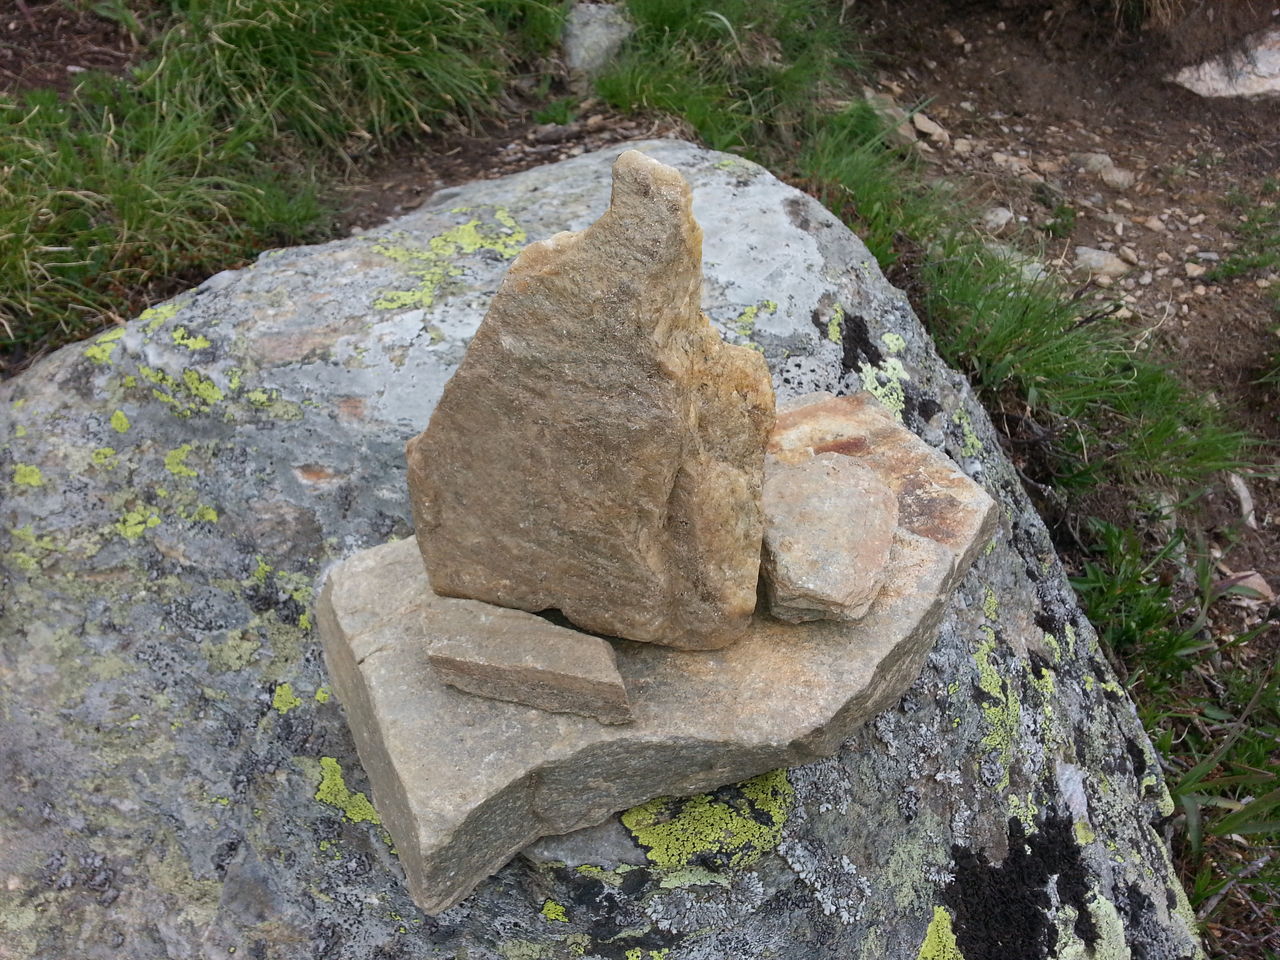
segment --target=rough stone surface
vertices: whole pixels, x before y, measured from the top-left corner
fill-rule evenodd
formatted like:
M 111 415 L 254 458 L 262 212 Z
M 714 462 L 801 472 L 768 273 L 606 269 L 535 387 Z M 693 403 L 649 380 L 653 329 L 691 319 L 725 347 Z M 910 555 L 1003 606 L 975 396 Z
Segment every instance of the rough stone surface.
M 570 10 L 566 20 L 563 41 L 565 61 L 570 70 L 589 76 L 599 73 L 606 68 L 635 27 L 627 15 L 623 5 L 611 3 L 576 3 Z
M 418 905 L 433 914 L 452 906 L 528 844 L 545 835 L 581 828 L 657 795 L 691 793 L 828 755 L 858 726 L 899 697 L 921 666 L 959 571 L 947 547 L 905 531 L 897 537 L 875 606 L 857 625 L 822 620 L 793 626 L 759 615 L 740 641 L 719 651 L 682 651 L 618 640 L 617 668 L 634 697 L 632 724 L 606 727 L 587 719 L 462 694 L 445 685 L 424 654 L 423 627 L 461 619 L 479 605 L 432 594 L 413 544 L 400 541 L 362 552 L 332 571 L 318 601 L 319 626 L 332 683 L 347 715 L 366 771 Z M 387 601 L 415 582 L 418 599 L 399 609 Z M 974 535 L 994 533 L 994 505 L 988 500 L 988 523 Z
M 908 431 L 865 391 L 840 398 L 824 391 L 788 400 L 782 407 L 768 446 L 770 457 L 785 462 L 800 463 L 815 455 L 834 454 L 849 457 L 874 472 L 897 499 L 897 523 L 902 529 L 945 546 L 951 553 L 955 565 L 966 569 L 986 540 L 983 531 L 989 522 L 990 498 L 982 489 L 976 488 L 954 462 Z
M 1075 251 L 1075 258 L 1074 269 L 1078 272 L 1083 272 L 1108 277 L 1120 277 L 1132 270 L 1132 266 L 1115 254 L 1100 249 L 1083 246 L 1076 246 Z
M 864 246 L 820 206 L 749 162 L 673 141 L 640 145 L 687 176 L 706 237 L 704 308 L 727 340 L 763 349 L 780 396 L 872 389 L 902 423 L 980 482 L 1001 504 L 1001 532 L 959 585 L 916 681 L 831 756 L 771 778 L 615 818 L 603 833 L 541 842 L 439 918 L 421 914 L 366 797 L 370 787 L 319 656 L 308 593 L 326 566 L 394 536 L 410 536 L 402 447 L 457 364 L 515 252 L 527 242 L 589 225 L 607 205 L 611 152 L 443 192 L 394 224 L 328 245 L 272 252 L 247 269 L 220 275 L 103 338 L 64 348 L 0 387 L 0 765 L 7 793 L 0 809 L 0 944 L 15 957 L 214 958 L 605 958 L 668 951 L 667 959 L 910 960 L 955 949 L 965 956 L 1182 958 L 1199 954 L 1161 832 L 1171 805 L 1159 764 L 986 417 L 961 378 L 942 364 L 902 295 L 887 284 Z
M 769 371 L 760 353 L 725 343 L 700 310 L 702 234 L 691 213 L 691 193 L 679 172 L 633 150 L 614 165 L 611 206 L 590 228 L 530 245 L 515 260 L 424 432 L 408 444 L 409 488 L 415 523 L 433 589 L 443 596 L 467 597 L 534 612 L 555 607 L 576 625 L 593 632 L 690 649 L 722 647 L 742 635 L 755 608 L 762 527 L 760 500 L 764 447 L 775 409 Z
M 1204 97 L 1272 98 L 1280 95 L 1280 28 L 1275 28 L 1258 34 L 1247 40 L 1239 53 L 1182 69 L 1168 78 Z
M 430 644 L 427 656 L 437 676 L 446 684 L 478 696 L 528 705 L 544 711 L 576 713 L 607 723 L 626 723 L 632 719 L 626 688 L 618 673 L 612 648 L 606 640 L 557 626 L 533 615 L 472 601 L 452 601 L 432 605 L 440 614 L 425 621 L 425 636 L 446 636 Z
M 873 471 L 840 454 L 826 453 L 791 462 L 770 458 L 766 463 L 764 490 L 765 530 L 762 561 L 762 582 L 766 586 L 769 613 L 780 620 L 797 623 L 816 619 L 857 620 L 865 614 L 881 588 L 898 520 L 897 498 L 887 484 Z

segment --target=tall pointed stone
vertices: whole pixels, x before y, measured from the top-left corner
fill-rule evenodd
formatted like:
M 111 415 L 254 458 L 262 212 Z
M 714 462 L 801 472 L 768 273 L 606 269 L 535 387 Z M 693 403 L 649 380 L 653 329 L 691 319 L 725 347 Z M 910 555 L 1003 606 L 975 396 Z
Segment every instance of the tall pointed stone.
M 742 635 L 754 610 L 762 532 L 761 489 L 764 445 L 773 421 L 773 398 L 767 366 L 759 353 L 725 344 L 700 312 L 702 232 L 692 216 L 690 189 L 676 170 L 630 150 L 614 163 L 611 206 L 598 221 L 579 233 L 561 233 L 526 248 L 512 265 L 457 373 L 447 386 L 426 430 L 408 444 L 409 486 L 419 539 L 433 591 L 531 611 L 555 608 L 584 630 L 690 649 L 722 647 Z

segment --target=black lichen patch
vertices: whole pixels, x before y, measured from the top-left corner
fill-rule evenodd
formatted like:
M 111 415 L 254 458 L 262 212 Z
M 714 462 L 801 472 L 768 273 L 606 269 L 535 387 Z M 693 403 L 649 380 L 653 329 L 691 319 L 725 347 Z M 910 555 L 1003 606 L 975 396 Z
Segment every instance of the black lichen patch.
M 883 363 L 883 354 L 874 344 L 864 318 L 858 315 L 846 315 L 841 323 L 842 369 L 847 373 L 858 368 L 865 363 L 877 367 Z
M 1009 852 L 1001 864 L 992 864 L 984 852 L 953 847 L 954 879 L 944 892 L 944 900 L 955 916 L 955 931 L 958 945 L 966 960 L 1038 960 L 1056 955 L 1058 933 L 1050 914 L 1049 883 L 1056 883 L 1058 902 L 1076 909 L 1075 934 L 1090 948 L 1100 939 L 1086 904 L 1088 892 L 1087 873 L 1068 817 L 1050 813 L 1029 837 L 1020 820 L 1011 817 L 1008 824 Z
M 1130 759 L 1134 777 L 1140 781 L 1147 771 L 1147 758 L 1142 748 L 1133 738 L 1127 738 L 1125 742 L 1125 749 Z

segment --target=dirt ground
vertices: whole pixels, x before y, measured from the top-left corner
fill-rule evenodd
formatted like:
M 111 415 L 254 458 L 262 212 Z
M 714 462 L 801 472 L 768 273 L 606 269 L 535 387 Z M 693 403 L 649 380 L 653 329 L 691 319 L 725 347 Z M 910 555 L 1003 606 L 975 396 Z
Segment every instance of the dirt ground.
M 90 69 L 118 73 L 126 69 L 140 50 L 128 34 L 115 23 L 83 10 L 74 10 L 57 0 L 0 0 L 0 90 L 41 87 L 68 90 L 78 74 Z

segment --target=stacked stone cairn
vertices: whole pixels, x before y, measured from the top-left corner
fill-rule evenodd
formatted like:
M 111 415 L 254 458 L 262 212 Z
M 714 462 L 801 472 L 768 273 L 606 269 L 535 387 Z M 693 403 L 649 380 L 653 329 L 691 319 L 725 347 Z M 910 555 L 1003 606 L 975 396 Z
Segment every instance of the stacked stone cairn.
M 898 698 L 919 670 L 951 588 L 995 530 L 995 503 L 944 456 L 925 444 L 868 396 L 809 395 L 775 410 L 770 374 L 760 353 L 724 343 L 701 311 L 701 231 L 693 217 L 691 191 L 677 170 L 630 150 L 615 162 L 611 206 L 592 226 L 530 245 L 515 261 L 424 431 L 407 444 L 408 477 L 417 541 L 386 544 L 351 558 L 330 574 L 319 606 L 326 661 L 416 901 L 430 914 L 451 907 L 529 842 L 591 825 L 653 796 L 694 792 L 832 753 L 853 729 Z

